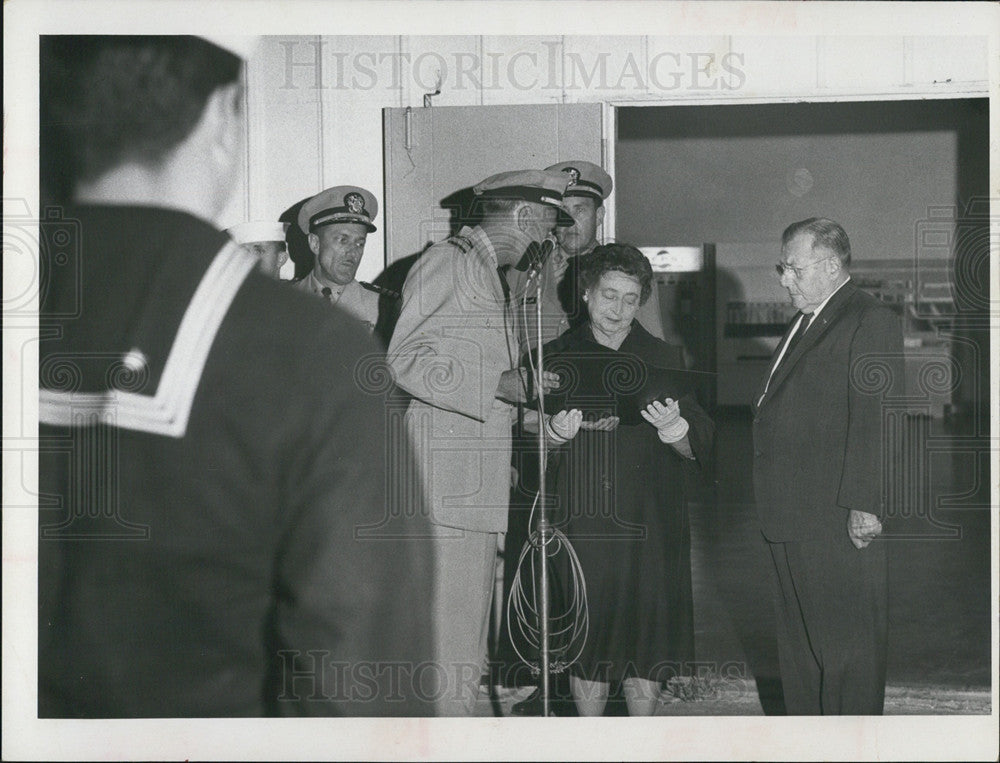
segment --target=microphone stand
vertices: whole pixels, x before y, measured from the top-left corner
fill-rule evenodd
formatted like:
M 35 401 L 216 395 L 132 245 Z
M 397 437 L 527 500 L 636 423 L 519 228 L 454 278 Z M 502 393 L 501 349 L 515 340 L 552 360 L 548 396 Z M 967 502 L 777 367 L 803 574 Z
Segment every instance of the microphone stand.
M 550 611 L 547 551 L 550 530 L 547 514 L 546 481 L 547 447 L 544 430 L 544 384 L 539 383 L 538 388 L 539 428 L 539 494 L 538 535 L 541 559 L 540 570 L 540 602 L 539 611 L 540 633 L 540 668 L 543 717 L 550 716 L 550 688 L 549 615 Z M 541 326 L 542 318 L 542 279 L 540 270 L 536 285 L 536 331 L 539 378 L 540 383 L 543 367 L 542 330 Z
M 535 283 L 536 341 L 538 380 L 536 393 L 539 416 L 538 433 L 539 478 L 537 534 L 540 563 L 538 569 L 538 584 L 540 591 L 538 616 L 539 620 L 539 651 L 540 693 L 542 701 L 542 717 L 550 716 L 550 627 L 549 618 L 551 606 L 549 595 L 549 579 L 547 559 L 547 547 L 550 541 L 551 530 L 547 514 L 546 480 L 547 446 L 545 435 L 544 406 L 544 385 L 542 381 L 543 365 L 542 320 L 542 271 L 545 261 L 544 253 L 537 262 Z

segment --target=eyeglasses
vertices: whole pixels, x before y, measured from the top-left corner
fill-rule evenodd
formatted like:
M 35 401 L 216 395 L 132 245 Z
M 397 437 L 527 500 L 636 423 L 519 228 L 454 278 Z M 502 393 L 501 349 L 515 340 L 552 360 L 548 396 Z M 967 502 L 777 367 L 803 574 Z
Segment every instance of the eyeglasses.
M 779 276 L 783 276 L 789 270 L 796 279 L 801 278 L 803 272 L 807 269 L 826 261 L 834 258 L 834 256 L 830 256 L 803 266 L 797 267 L 781 262 L 776 263 L 775 268 Z

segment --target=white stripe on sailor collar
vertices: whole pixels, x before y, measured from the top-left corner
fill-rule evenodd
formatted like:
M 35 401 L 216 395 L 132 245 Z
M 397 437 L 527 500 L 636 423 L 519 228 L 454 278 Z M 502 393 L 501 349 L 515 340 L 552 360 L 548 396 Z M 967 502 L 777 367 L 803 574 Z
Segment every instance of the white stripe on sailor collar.
M 98 424 L 176 438 L 184 437 L 193 403 L 212 344 L 237 292 L 256 264 L 256 258 L 230 242 L 216 255 L 199 284 L 183 316 L 169 353 L 155 394 L 151 396 L 118 390 L 90 393 L 79 393 L 47 389 L 39 389 L 39 421 L 46 424 L 69 427 L 93 426 Z

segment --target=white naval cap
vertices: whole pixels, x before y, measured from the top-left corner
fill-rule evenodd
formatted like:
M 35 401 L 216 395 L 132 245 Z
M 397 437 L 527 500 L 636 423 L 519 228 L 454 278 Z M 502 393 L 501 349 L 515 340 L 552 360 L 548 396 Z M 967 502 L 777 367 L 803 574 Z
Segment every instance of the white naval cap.
M 545 170 L 563 172 L 569 178 L 564 197 L 575 196 L 587 196 L 597 199 L 599 204 L 608 198 L 613 188 L 613 183 L 610 175 L 598 165 L 582 160 L 559 162 L 550 166 Z
M 257 220 L 240 223 L 226 230 L 236 243 L 241 244 L 272 241 L 284 243 L 288 224 L 274 221 Z
M 359 186 L 343 185 L 326 189 L 309 199 L 302 207 L 298 216 L 299 227 L 305 233 L 312 233 L 318 228 L 333 224 L 362 224 L 370 233 L 377 230 L 371 220 L 377 215 L 378 205 L 373 193 Z

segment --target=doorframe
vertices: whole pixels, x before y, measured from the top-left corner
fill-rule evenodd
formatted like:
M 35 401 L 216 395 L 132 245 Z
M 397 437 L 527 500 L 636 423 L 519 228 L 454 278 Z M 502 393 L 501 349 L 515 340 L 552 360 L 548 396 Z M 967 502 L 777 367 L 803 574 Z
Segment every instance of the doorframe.
M 601 149 L 601 164 L 614 181 L 616 174 L 616 153 L 618 137 L 617 132 L 617 105 L 613 102 L 602 102 Z M 617 193 L 613 193 L 604 201 L 605 213 L 602 234 L 602 243 L 615 240 L 616 224 L 616 205 Z

